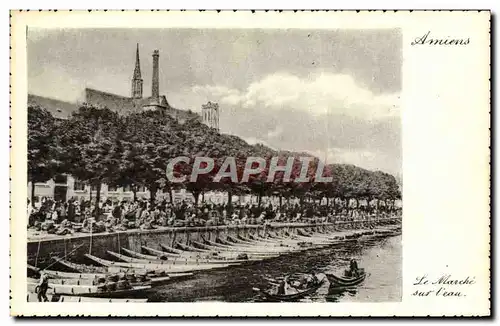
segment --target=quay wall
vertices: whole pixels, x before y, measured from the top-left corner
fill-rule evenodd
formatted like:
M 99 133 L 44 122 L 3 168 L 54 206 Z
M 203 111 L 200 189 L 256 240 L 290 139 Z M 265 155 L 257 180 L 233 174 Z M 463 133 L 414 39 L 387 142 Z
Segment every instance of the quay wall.
M 91 263 L 84 255 L 88 253 L 103 258 L 113 260 L 106 251 L 120 252 L 120 248 L 125 248 L 141 252 L 141 245 L 161 250 L 160 243 L 169 246 L 173 246 L 175 242 L 189 244 L 193 241 L 203 242 L 203 239 L 215 241 L 217 237 L 224 239 L 228 236 L 248 236 L 248 234 L 256 234 L 263 235 L 270 231 L 279 234 L 286 232 L 296 233 L 298 228 L 307 231 L 317 231 L 325 228 L 339 230 L 355 230 L 392 224 L 401 224 L 401 218 L 386 218 L 382 219 L 351 221 L 339 221 L 335 223 L 312 224 L 296 223 L 286 223 L 266 225 L 243 225 L 192 227 L 163 228 L 151 230 L 131 230 L 108 233 L 71 235 L 61 236 L 49 235 L 45 238 L 29 239 L 27 245 L 28 264 L 44 268 L 54 263 L 53 257 L 58 257 L 80 263 Z

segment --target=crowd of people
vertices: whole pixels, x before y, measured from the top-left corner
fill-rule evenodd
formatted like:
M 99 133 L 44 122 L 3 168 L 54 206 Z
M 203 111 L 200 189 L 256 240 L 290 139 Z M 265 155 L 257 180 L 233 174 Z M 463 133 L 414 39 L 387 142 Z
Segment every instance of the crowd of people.
M 128 200 L 121 200 L 103 199 L 95 206 L 95 200 L 85 200 L 71 199 L 65 202 L 61 201 L 56 201 L 50 198 L 42 198 L 33 204 L 28 201 L 28 226 L 36 229 L 58 234 L 67 234 L 75 231 L 82 232 L 99 232 L 134 229 L 154 229 L 158 227 L 172 227 L 257 224 L 297 222 L 323 223 L 341 220 L 367 219 L 374 216 L 381 217 L 394 216 L 401 213 L 399 208 L 382 206 L 377 208 L 370 206 L 361 206 L 355 209 L 338 204 L 334 205 L 322 205 L 317 202 L 285 203 L 281 206 L 270 202 L 261 205 L 246 203 L 234 203 L 230 205 L 226 203 L 203 202 L 197 206 L 189 201 L 183 201 L 172 203 L 166 200 L 157 201 L 153 203 L 148 199 Z M 98 206 L 99 213 L 95 212 Z

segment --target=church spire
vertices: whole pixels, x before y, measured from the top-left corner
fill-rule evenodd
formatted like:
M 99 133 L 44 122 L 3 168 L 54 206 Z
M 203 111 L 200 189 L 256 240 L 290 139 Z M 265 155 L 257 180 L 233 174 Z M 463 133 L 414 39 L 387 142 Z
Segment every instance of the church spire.
M 136 60 L 135 65 L 132 82 L 132 87 L 131 94 L 132 98 L 142 98 L 143 88 L 143 81 L 141 77 L 140 65 L 139 50 L 139 45 L 137 42 L 136 56 Z
M 137 43 L 136 55 L 136 59 L 134 72 L 133 79 L 141 79 L 140 63 L 139 52 L 139 44 Z

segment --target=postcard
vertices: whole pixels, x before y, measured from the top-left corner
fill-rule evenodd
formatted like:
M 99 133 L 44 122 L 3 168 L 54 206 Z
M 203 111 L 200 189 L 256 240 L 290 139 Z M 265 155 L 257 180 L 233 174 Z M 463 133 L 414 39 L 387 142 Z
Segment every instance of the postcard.
M 52 11 L 11 11 L 11 270 L 10 297 L 12 316 L 149 316 L 178 317 L 225 316 L 229 317 L 490 316 L 490 11 Z

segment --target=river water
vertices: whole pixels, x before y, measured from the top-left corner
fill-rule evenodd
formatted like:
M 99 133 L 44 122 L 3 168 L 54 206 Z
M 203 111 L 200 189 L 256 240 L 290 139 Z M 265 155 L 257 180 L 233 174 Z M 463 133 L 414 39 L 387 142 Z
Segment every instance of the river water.
M 359 238 L 358 242 L 348 243 L 339 246 L 291 254 L 260 262 L 218 270 L 196 273 L 194 278 L 162 286 L 155 288 L 148 293 L 149 302 L 183 302 L 206 301 L 243 302 L 258 301 L 259 297 L 253 288 L 268 289 L 271 282 L 277 282 L 284 274 L 307 273 L 313 271 L 317 273 L 324 272 L 340 275 L 349 265 L 350 259 L 356 259 L 359 266 L 369 273 L 365 281 L 354 289 L 341 292 L 331 292 L 327 283 L 314 294 L 299 300 L 305 302 L 378 302 L 401 301 L 402 263 L 401 236 L 372 239 Z

